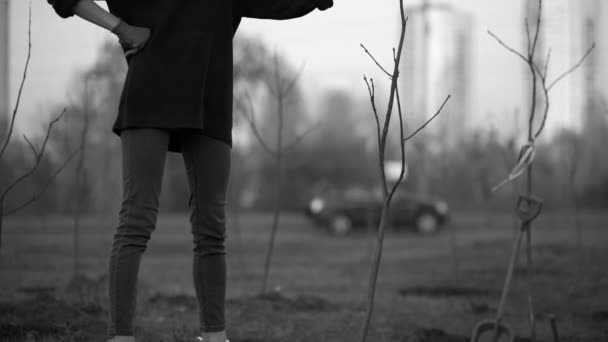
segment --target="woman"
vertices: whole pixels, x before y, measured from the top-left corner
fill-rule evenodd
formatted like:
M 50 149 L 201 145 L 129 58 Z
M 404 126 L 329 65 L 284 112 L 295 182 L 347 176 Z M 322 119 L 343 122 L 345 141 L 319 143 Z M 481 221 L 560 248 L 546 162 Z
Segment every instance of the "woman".
M 121 138 L 123 171 L 123 200 L 109 262 L 109 337 L 113 342 L 134 341 L 132 323 L 135 310 L 136 284 L 140 258 L 155 227 L 165 159 L 167 151 L 182 153 L 190 187 L 190 221 L 194 244 L 193 275 L 200 311 L 201 340 L 207 342 L 226 342 L 224 306 L 226 281 L 225 246 L 225 204 L 230 165 L 232 114 L 232 39 L 242 17 L 285 19 L 300 17 L 316 9 L 324 10 L 334 5 L 331 0 L 107 0 L 109 13 L 90 0 L 47 0 L 61 18 L 67 18 L 75 15 L 113 32 L 118 38 L 125 53 L 128 69 L 113 130 Z

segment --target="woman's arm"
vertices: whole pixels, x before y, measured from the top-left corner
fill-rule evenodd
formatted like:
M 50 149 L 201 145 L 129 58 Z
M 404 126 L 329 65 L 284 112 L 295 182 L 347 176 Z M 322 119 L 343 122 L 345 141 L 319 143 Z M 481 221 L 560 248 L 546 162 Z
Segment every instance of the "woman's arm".
M 84 19 L 108 30 L 111 31 L 119 25 L 120 19 L 115 16 L 107 11 L 96 4 L 91 0 L 80 0 L 74 8 L 74 13 Z
M 47 0 L 48 3 L 51 4 L 58 15 L 63 18 L 67 18 L 76 15 L 86 20 L 104 28 L 110 31 L 119 24 L 119 19 L 112 14 L 106 11 L 98 5 L 92 0 Z
M 58 15 L 63 18 L 67 18 L 76 15 L 88 21 L 112 32 L 118 36 L 120 44 L 126 51 L 126 57 L 141 50 L 149 38 L 151 31 L 147 28 L 138 27 L 129 25 L 120 19 L 96 4 L 91 0 L 46 0 L 51 4 Z
M 324 10 L 333 6 L 333 0 L 235 0 L 236 8 L 238 16 L 265 19 L 280 19 L 278 20 L 297 18 L 305 15 L 316 9 Z

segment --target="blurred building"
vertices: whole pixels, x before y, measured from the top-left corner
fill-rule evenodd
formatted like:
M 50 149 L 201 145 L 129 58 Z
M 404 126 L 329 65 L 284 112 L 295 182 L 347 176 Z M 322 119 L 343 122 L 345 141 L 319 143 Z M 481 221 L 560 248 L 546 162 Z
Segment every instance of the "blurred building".
M 453 96 L 440 116 L 424 130 L 426 135 L 433 138 L 443 146 L 453 146 L 468 133 L 471 117 L 472 68 L 473 16 L 447 5 L 435 4 L 424 1 L 421 5 L 405 9 L 408 20 L 400 80 L 400 87 L 409 130 L 416 128 L 434 115 L 449 93 Z
M 6 128 L 5 122 L 7 122 L 9 113 L 9 36 L 9 0 L 0 0 L 0 136 L 2 136 Z
M 590 101 L 598 100 L 598 97 L 606 98 L 605 84 L 608 80 L 608 42 L 606 34 L 608 33 L 608 3 L 604 0 L 554 0 L 543 2 L 541 26 L 536 53 L 536 62 L 540 67 L 548 63 L 548 83 L 550 83 L 579 62 L 591 45 L 595 42 L 596 48 L 580 67 L 561 81 L 550 92 L 550 106 L 545 134 L 550 136 L 562 129 L 580 130 L 584 123 L 585 113 Z M 529 23 L 531 35 L 535 32 L 538 9 L 538 1 L 525 0 L 525 16 Z M 526 86 L 522 88 L 526 92 L 525 97 L 530 104 L 530 79 L 528 67 L 524 66 Z M 541 88 L 539 88 L 538 110 L 542 112 L 545 104 Z M 527 118 L 529 114 L 529 104 L 524 111 L 521 119 L 523 127 L 527 127 Z M 520 51 L 527 51 L 527 38 Z M 526 31 L 522 28 L 525 37 Z

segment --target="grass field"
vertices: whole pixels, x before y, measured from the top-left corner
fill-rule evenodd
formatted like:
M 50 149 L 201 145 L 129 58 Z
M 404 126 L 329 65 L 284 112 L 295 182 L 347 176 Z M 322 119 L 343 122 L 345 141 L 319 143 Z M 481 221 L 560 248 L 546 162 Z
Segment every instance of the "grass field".
M 270 279 L 272 293 L 260 297 L 262 269 L 271 220 L 270 215 L 246 213 L 237 221 L 231 218 L 228 233 L 228 333 L 232 342 L 275 342 L 357 341 L 360 333 L 374 242 L 374 235 L 362 233 L 342 238 L 330 237 L 300 214 L 283 214 Z M 487 215 L 455 213 L 449 230 L 430 237 L 394 232 L 387 233 L 377 292 L 374 319 L 368 341 L 467 341 L 475 322 L 494 317 L 512 244 L 513 218 L 509 215 Z M 0 341 L 104 341 L 106 309 L 106 263 L 116 218 L 89 218 L 84 220 L 81 235 L 81 267 L 84 277 L 73 282 L 72 222 L 70 218 L 47 217 L 43 218 L 11 218 L 6 221 L 0 258 Z M 556 315 L 562 341 L 608 341 L 608 214 L 586 213 L 580 216 L 584 249 L 577 248 L 574 221 L 569 213 L 545 213 L 533 226 L 534 264 L 531 280 L 535 308 L 538 316 L 537 330 L 540 341 L 553 341 L 547 316 Z M 191 278 L 191 240 L 187 215 L 161 216 L 141 265 L 137 321 L 138 341 L 193 341 L 197 328 L 197 310 Z M 521 256 L 504 319 L 522 336 L 528 336 L 525 275 Z

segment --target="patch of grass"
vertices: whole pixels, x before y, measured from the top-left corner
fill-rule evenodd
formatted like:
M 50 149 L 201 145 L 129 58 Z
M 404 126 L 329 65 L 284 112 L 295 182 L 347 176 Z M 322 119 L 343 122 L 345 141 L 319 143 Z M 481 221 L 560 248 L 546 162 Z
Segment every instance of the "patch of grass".
M 272 288 L 282 289 L 263 296 L 257 295 L 271 218 L 267 215 L 249 214 L 242 218 L 242 249 L 235 242 L 235 232 L 228 228 L 228 279 L 227 324 L 231 342 L 308 342 L 312 341 L 339 342 L 357 340 L 363 316 L 363 303 L 373 248 L 373 236 L 362 234 L 340 238 L 329 237 L 301 216 L 286 214 L 279 232 L 270 280 Z M 418 341 L 427 342 L 461 341 L 478 321 L 494 318 L 510 252 L 512 232 L 510 216 L 498 217 L 491 228 L 472 224 L 479 218 L 473 215 L 461 216 L 454 214 L 453 223 L 457 246 L 458 273 L 454 273 L 448 233 L 427 237 L 388 232 L 379 279 L 377 302 L 369 342 L 390 342 Z M 83 220 L 82 277 L 71 279 L 71 226 L 69 221 L 61 218 L 44 220 L 44 227 L 24 219 L 12 218 L 6 222 L 5 237 L 0 263 L 0 342 L 43 341 L 105 341 L 107 313 L 107 260 L 113 231 L 107 222 L 97 219 Z M 546 316 L 556 314 L 563 341 L 605 342 L 608 338 L 606 319 L 608 296 L 608 272 L 605 268 L 608 256 L 608 215 L 592 215 L 583 218 L 586 263 L 582 265 L 574 241 L 575 231 L 564 214 L 544 214 L 534 228 L 534 266 L 531 281 L 537 311 L 540 341 L 552 341 Z M 140 342 L 191 342 L 198 333 L 198 306 L 191 280 L 191 240 L 186 215 L 177 217 L 162 216 L 140 266 L 136 330 Z M 521 336 L 527 333 L 525 277 L 521 256 L 504 317 Z

